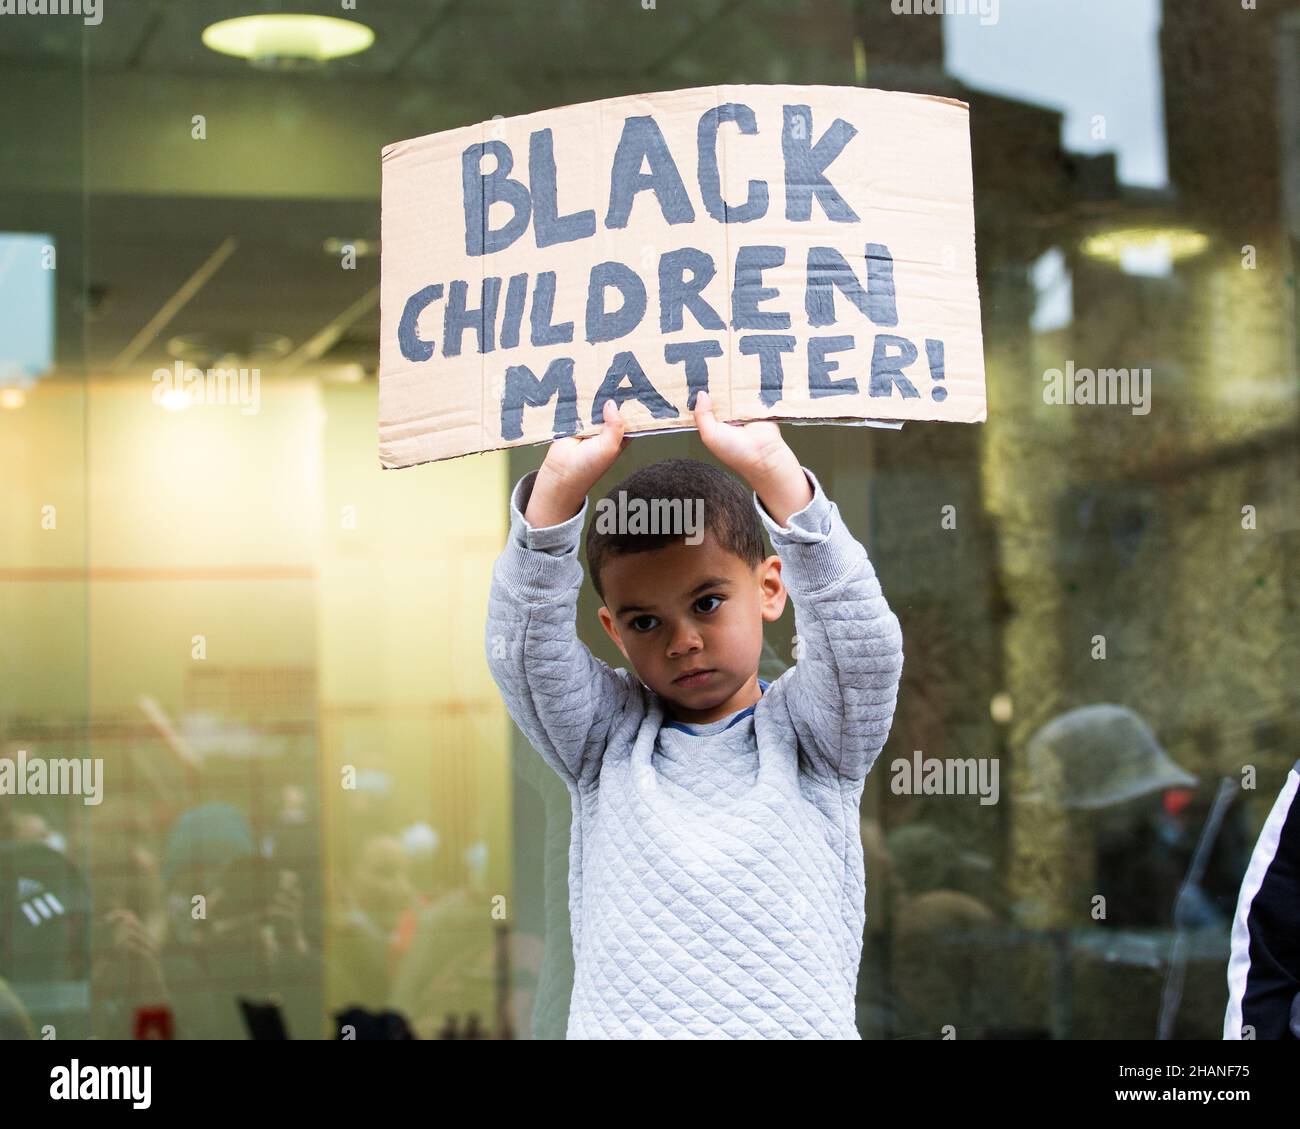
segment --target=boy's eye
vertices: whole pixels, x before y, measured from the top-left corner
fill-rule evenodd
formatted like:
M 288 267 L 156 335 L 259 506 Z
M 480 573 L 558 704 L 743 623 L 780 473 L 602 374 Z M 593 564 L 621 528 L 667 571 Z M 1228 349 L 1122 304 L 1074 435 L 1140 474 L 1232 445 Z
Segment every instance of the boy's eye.
M 723 601 L 722 597 L 715 595 L 707 595 L 696 601 L 696 609 L 706 614 L 717 610 L 717 608 Z M 701 607 L 700 605 L 707 603 L 709 601 L 716 601 L 716 605 L 709 607 Z
M 641 615 L 635 617 L 629 622 L 634 631 L 643 632 L 650 630 L 656 621 L 655 617 L 647 615 Z

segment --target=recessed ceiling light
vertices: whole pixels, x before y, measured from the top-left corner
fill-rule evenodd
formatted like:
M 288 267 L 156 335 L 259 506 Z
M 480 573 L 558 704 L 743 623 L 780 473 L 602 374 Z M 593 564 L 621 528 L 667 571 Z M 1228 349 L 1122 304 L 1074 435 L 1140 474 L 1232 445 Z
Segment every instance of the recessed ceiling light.
M 323 246 L 326 253 L 333 255 L 341 255 L 346 247 L 351 247 L 356 257 L 367 257 L 378 253 L 379 245 L 377 240 L 355 239 L 348 239 L 336 237 L 330 237 L 325 240 Z
M 273 66 L 317 63 L 362 52 L 373 44 L 376 35 L 370 28 L 357 22 L 334 17 L 294 14 L 266 14 L 234 18 L 212 24 L 202 32 L 202 42 L 215 52 L 248 59 L 255 64 Z
M 171 388 L 163 394 L 161 401 L 162 406 L 168 411 L 177 412 L 184 410 L 190 405 L 190 395 L 186 390 L 178 388 Z
M 165 347 L 168 354 L 191 365 L 202 367 L 213 364 L 236 365 L 251 362 L 268 364 L 287 356 L 292 347 L 291 339 L 281 334 L 259 331 L 229 334 L 194 333 L 175 336 L 168 340 Z
M 1208 235 L 1190 228 L 1133 226 L 1100 232 L 1089 236 L 1082 241 L 1081 248 L 1087 256 L 1115 263 L 1121 263 L 1128 257 L 1135 255 L 1162 254 L 1172 261 L 1177 261 L 1201 254 L 1209 244 Z

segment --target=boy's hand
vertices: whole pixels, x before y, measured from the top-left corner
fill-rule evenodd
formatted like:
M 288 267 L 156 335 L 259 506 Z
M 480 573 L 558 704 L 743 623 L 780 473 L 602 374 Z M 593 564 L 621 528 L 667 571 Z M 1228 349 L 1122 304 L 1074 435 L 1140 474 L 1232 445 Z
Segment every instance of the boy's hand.
M 602 431 L 592 437 L 561 437 L 551 443 L 536 479 L 524 518 L 531 527 L 540 528 L 562 523 L 578 514 L 589 491 L 614 462 L 630 440 L 624 435 L 624 423 L 620 409 L 615 407 L 613 400 L 607 400 L 604 406 Z
M 748 483 L 777 524 L 785 527 L 791 515 L 802 509 L 812 501 L 812 490 L 797 458 L 782 438 L 778 425 L 773 421 L 757 420 L 739 424 L 724 423 L 715 418 L 708 393 L 703 391 L 697 397 L 694 417 L 702 440 L 711 453 Z

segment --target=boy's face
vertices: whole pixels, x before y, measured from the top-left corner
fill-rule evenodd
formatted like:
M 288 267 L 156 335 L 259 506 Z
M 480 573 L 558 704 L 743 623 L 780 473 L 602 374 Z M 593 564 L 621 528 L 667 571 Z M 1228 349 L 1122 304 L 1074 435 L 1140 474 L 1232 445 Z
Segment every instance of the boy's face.
M 605 603 L 598 612 L 602 624 L 641 680 L 669 704 L 675 719 L 705 724 L 756 703 L 761 695 L 756 678 L 765 622 L 779 619 L 786 601 L 779 556 L 771 556 L 753 568 L 718 544 L 708 532 L 698 546 L 677 542 L 656 550 L 608 557 L 601 574 Z M 685 682 L 681 676 L 698 671 L 708 672 Z

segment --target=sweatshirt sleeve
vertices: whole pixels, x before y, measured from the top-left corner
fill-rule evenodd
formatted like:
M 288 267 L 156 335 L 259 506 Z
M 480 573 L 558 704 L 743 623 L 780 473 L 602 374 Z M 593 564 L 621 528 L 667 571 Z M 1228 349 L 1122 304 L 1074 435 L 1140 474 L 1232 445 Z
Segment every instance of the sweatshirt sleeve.
M 534 528 L 523 517 L 538 472 L 532 471 L 517 483 L 511 495 L 509 537 L 492 571 L 485 642 L 489 668 L 512 718 L 544 760 L 568 782 L 574 783 L 597 771 L 611 725 L 628 703 L 634 677 L 597 659 L 576 635 L 576 605 L 584 574 L 577 553 L 588 502 L 573 518 L 553 526 Z
M 1242 883 L 1231 932 L 1231 946 L 1227 977 L 1229 993 L 1224 1026 L 1224 1039 L 1300 1039 L 1300 802 L 1300 762 L 1295 763 L 1262 828 Z
M 777 683 L 802 748 L 823 771 L 857 784 L 863 781 L 883 747 L 892 723 L 903 661 L 902 636 L 898 618 L 888 606 L 865 548 L 854 538 L 813 473 L 803 468 L 814 494 L 811 503 L 790 517 L 788 526 L 778 526 L 754 493 L 754 504 L 783 565 L 783 579 L 794 605 L 797 640 L 796 663 Z

